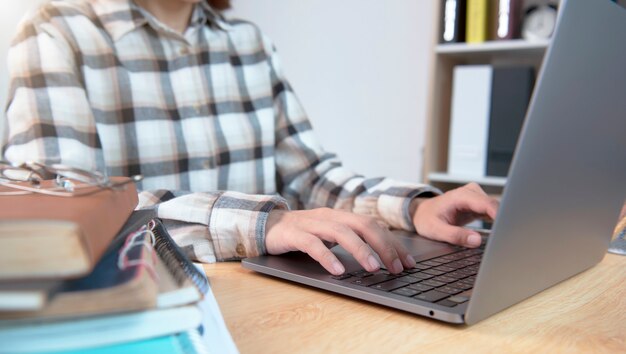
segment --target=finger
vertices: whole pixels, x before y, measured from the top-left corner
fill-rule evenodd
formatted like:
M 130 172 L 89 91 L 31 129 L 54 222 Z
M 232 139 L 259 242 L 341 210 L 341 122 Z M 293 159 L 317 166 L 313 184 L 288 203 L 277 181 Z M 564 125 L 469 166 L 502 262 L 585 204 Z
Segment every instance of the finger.
M 408 249 L 404 246 L 400 240 L 392 235 L 391 239 L 394 244 L 404 268 L 409 269 L 416 267 L 416 262 L 413 256 L 409 253 Z
M 476 232 L 462 227 L 450 225 L 444 222 L 437 222 L 432 227 L 432 235 L 428 235 L 432 238 L 437 240 L 472 248 L 480 246 L 482 239 L 480 235 Z
M 294 244 L 296 248 L 306 253 L 319 263 L 330 273 L 334 275 L 340 275 L 345 272 L 345 268 L 337 258 L 323 243 L 319 238 L 314 235 L 307 233 L 302 233 L 295 236 Z
M 476 193 L 468 190 L 460 191 L 462 195 L 457 198 L 457 208 L 465 209 L 477 214 L 489 216 L 492 220 L 496 218 L 497 212 L 499 205 L 498 201 L 490 197 L 485 194 Z
M 468 189 L 472 191 L 486 196 L 487 195 L 485 191 L 480 187 L 480 185 L 474 182 L 471 182 L 461 187 L 460 189 Z
M 395 273 L 400 273 L 403 269 L 403 264 L 398 253 L 398 249 L 405 247 L 393 242 L 391 233 L 388 229 L 381 227 L 379 223 L 375 219 L 354 214 L 350 214 L 345 218 L 345 222 L 360 235 L 365 239 L 365 240 L 379 256 L 381 260 L 390 272 Z M 403 254 L 408 256 L 408 251 L 404 250 Z M 406 264 L 411 261 L 405 260 Z
M 372 250 L 355 231 L 345 224 L 338 222 L 318 222 L 314 230 L 308 231 L 311 233 L 328 242 L 335 242 L 339 244 L 354 257 L 361 266 L 368 271 L 371 272 L 377 271 L 381 266 L 374 256 Z

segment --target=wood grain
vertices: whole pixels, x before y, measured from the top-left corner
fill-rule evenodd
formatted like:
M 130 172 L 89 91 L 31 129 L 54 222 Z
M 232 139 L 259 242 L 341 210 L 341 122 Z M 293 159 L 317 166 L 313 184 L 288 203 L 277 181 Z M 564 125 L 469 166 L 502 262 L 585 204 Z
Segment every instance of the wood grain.
M 626 257 L 608 254 L 599 265 L 473 326 L 450 325 L 395 310 L 265 276 L 243 269 L 239 263 L 223 263 L 204 266 L 228 327 L 241 353 L 320 353 L 419 352 L 542 353 L 574 352 L 589 353 L 626 353 Z

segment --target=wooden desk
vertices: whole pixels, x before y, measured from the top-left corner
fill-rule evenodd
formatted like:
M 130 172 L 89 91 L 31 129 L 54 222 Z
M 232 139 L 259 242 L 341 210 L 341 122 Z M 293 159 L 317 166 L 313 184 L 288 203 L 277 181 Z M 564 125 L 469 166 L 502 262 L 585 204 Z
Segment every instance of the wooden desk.
M 239 263 L 228 263 L 204 265 L 228 327 L 241 353 L 410 353 L 448 352 L 453 353 L 480 352 L 507 353 L 513 352 L 534 353 L 574 352 L 589 353 L 626 353 L 626 257 L 607 254 L 604 260 L 595 267 L 473 326 L 450 325 L 395 310 L 265 276 L 243 269 Z

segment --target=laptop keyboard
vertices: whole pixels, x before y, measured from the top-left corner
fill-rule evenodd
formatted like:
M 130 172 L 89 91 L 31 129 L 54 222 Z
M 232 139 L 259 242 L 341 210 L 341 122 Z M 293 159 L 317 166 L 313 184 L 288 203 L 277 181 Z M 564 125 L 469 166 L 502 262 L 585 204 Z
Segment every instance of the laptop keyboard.
M 374 273 L 361 270 L 333 277 L 333 278 L 357 285 L 417 299 L 449 307 L 453 307 L 468 301 L 474 284 L 482 256 L 483 248 L 463 250 L 417 263 L 413 269 L 408 269 L 399 274 L 392 274 L 384 268 Z

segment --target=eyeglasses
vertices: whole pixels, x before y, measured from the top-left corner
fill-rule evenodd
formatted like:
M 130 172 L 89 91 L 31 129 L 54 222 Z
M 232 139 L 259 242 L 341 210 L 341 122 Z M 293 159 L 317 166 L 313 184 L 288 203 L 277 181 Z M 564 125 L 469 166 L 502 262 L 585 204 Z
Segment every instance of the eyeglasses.
M 0 191 L 0 196 L 7 195 L 19 195 L 35 193 L 66 197 L 82 196 L 96 193 L 106 189 L 118 189 L 129 183 L 141 181 L 143 177 L 140 175 L 136 175 L 122 181 L 113 181 L 99 171 L 89 171 L 73 167 L 60 164 L 45 165 L 37 162 L 26 162 L 18 165 L 14 165 L 0 160 L 0 186 L 5 186 L 14 189 L 10 191 Z M 48 176 L 55 176 L 52 183 L 44 183 Z

